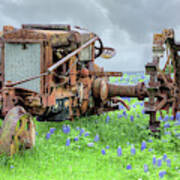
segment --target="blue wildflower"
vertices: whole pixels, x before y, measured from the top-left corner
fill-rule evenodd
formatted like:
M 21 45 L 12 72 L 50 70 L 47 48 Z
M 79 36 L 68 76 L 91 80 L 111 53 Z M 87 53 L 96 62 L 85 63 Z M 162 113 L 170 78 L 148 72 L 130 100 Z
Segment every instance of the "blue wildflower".
M 123 110 L 123 116 L 126 116 L 127 115 L 125 110 L 124 112 Z
M 143 108 L 142 113 L 143 114 L 145 114 L 145 110 Z
M 12 169 L 15 167 L 12 165 L 9 167 Z
M 162 119 L 161 115 L 158 119 L 159 120 L 161 121 Z
M 117 150 L 117 155 L 120 156 L 122 155 L 122 150 L 120 146 L 119 146 Z
M 81 129 L 78 127 L 76 127 L 76 130 L 79 131 Z
M 156 165 L 156 158 L 157 157 L 153 156 L 153 160 L 152 161 L 153 165 Z
M 148 140 L 149 144 L 150 143 L 154 141 L 151 139 Z
M 131 154 L 134 155 L 136 154 L 136 150 L 134 146 L 135 145 L 132 145 L 131 150 Z
M 65 125 L 64 126 L 63 124 L 62 129 L 65 134 L 68 134 L 70 131 L 70 127 Z
M 70 145 L 70 141 L 69 137 L 66 141 L 66 146 L 69 146 Z
M 46 139 L 48 140 L 50 138 L 51 134 L 49 133 L 46 134 Z
M 83 135 L 86 137 L 89 136 L 89 132 L 87 132 Z
M 174 123 L 175 126 L 180 126 L 180 122 L 176 122 L 178 123 Z
M 163 178 L 166 173 L 166 171 L 160 171 L 159 173 L 159 177 L 162 178 Z
M 118 114 L 118 118 L 124 117 L 122 115 Z
M 79 136 L 80 136 L 86 131 L 82 128 L 81 127 L 80 132 Z
M 163 160 L 159 159 L 157 161 L 157 166 L 160 167 L 161 167 L 162 163 L 162 161 Z
M 94 139 L 95 142 L 99 141 L 99 135 L 97 133 Z
M 89 148 L 90 147 L 93 147 L 94 145 L 94 143 L 92 142 L 87 144 Z
M 79 139 L 80 138 L 76 137 L 75 136 L 74 141 L 78 141 Z
M 102 155 L 105 155 L 106 153 L 105 149 L 102 149 L 101 151 Z
M 167 155 L 165 153 L 163 156 L 163 161 L 165 161 L 167 157 Z
M 127 170 L 131 170 L 132 168 L 132 167 L 129 163 L 126 168 Z
M 134 120 L 134 116 L 132 114 L 130 118 L 131 122 L 135 121 Z
M 106 149 L 109 149 L 110 148 L 108 144 L 106 147 Z
M 136 105 L 134 103 L 133 108 L 136 108 Z
M 164 126 L 164 128 L 170 128 L 170 124 L 169 123 L 165 123 Z
M 172 160 L 168 159 L 167 159 L 166 163 L 167 161 L 167 166 L 170 167 L 171 167 L 171 161 Z
M 148 149 L 149 153 L 150 152 L 154 150 L 151 148 Z
M 146 164 L 144 164 L 144 172 L 148 172 L 148 165 Z
M 107 116 L 105 122 L 108 123 L 110 119 L 110 116 Z
M 57 128 L 50 128 L 50 134 L 53 134 L 56 129 Z
M 146 142 L 144 140 L 141 145 L 141 150 L 142 152 L 145 148 L 146 150 Z
M 36 132 L 36 137 L 38 134 L 38 132 Z
M 169 120 L 169 116 L 167 114 L 163 120 L 164 121 L 168 121 Z
M 171 135 L 171 132 L 165 131 L 164 134 L 167 135 Z

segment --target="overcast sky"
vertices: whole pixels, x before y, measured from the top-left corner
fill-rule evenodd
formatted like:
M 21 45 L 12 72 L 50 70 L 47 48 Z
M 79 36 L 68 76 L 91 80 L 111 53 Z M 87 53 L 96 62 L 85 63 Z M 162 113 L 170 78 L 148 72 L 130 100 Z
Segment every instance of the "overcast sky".
M 99 35 L 104 42 L 105 45 L 115 48 L 117 53 L 115 57 L 109 60 L 97 59 L 98 64 L 105 67 L 106 70 L 123 71 L 144 71 L 144 65 L 152 60 L 151 58 L 152 40 L 153 33 L 160 33 L 165 28 L 174 28 L 177 35 L 177 39 L 180 39 L 180 24 L 179 20 L 180 14 L 180 0 L 0 0 L 0 26 L 7 25 L 13 25 L 19 27 L 24 23 L 63 23 L 81 26 L 89 29 Z

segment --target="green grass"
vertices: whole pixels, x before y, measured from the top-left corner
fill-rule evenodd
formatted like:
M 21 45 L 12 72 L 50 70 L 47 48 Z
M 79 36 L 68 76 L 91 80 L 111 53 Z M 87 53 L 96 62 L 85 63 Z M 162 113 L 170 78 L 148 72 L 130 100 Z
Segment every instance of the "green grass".
M 54 122 L 36 122 L 36 129 L 37 133 L 36 140 L 36 145 L 33 149 L 17 154 L 12 158 L 2 155 L 0 158 L 0 180 L 57 180 L 63 179 L 68 180 L 90 180 L 88 179 L 107 180 L 111 179 L 120 180 L 150 180 L 154 180 L 159 179 L 159 172 L 165 169 L 166 173 L 162 179 L 180 180 L 180 141 L 175 135 L 163 135 L 165 130 L 162 127 L 162 135 L 161 139 L 155 138 L 149 135 L 149 131 L 147 130 L 149 116 L 142 114 L 143 105 L 142 107 L 135 98 L 130 101 L 131 102 L 125 101 L 131 106 L 131 110 L 126 112 L 128 116 L 119 118 L 118 115 L 122 115 L 124 109 L 99 116 L 92 116 L 84 118 L 79 118 L 72 122 L 66 121 L 58 123 Z M 164 153 L 166 153 L 168 158 L 171 159 L 171 167 L 168 167 L 164 160 L 161 167 L 154 166 L 152 163 L 152 159 L 155 154 L 157 159 L 163 157 Z M 84 132 L 77 142 L 73 139 L 79 135 L 79 130 L 76 129 L 77 127 L 82 128 L 87 132 L 89 132 L 89 136 L 85 137 Z M 179 126 L 174 126 L 174 122 L 169 121 L 171 127 L 167 130 L 173 134 L 174 131 L 179 132 Z M 63 133 L 62 128 L 63 124 L 68 124 L 71 129 L 70 133 L 66 134 Z M 46 135 L 49 131 L 51 127 L 56 129 L 49 139 L 46 139 Z M 145 150 L 141 151 L 141 142 L 146 140 L 147 146 Z M 131 144 L 134 144 L 136 151 L 135 155 L 131 155 Z M 122 149 L 122 154 L 119 158 L 117 154 L 117 149 L 120 145 Z M 95 142 L 93 140 L 97 133 L 99 136 L 99 141 Z M 69 137 L 71 141 L 70 146 L 66 146 L 66 141 Z M 148 164 L 148 172 L 144 172 L 144 164 Z M 133 168 L 127 171 L 126 167 L 129 163 Z M 94 147 L 90 147 L 86 144 L 94 142 Z M 102 148 L 107 152 L 104 156 L 101 152 Z M 134 120 L 132 123 L 129 116 L 134 116 Z M 111 119 L 106 123 L 107 116 Z M 153 142 L 147 142 L 150 138 Z M 132 107 L 135 103 L 137 107 Z M 105 149 L 108 144 L 109 149 Z M 149 151 L 152 147 L 153 151 Z M 168 142 L 163 142 L 164 139 Z

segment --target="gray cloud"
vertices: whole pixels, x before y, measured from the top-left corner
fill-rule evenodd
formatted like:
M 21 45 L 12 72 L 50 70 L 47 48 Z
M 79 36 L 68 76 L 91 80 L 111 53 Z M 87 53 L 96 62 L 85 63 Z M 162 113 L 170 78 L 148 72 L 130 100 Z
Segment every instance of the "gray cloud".
M 153 33 L 161 32 L 162 29 L 171 27 L 180 30 L 180 25 L 178 27 L 180 11 L 179 13 L 180 4 L 180 0 L 163 1 L 165 0 L 135 0 L 131 1 L 123 0 L 87 0 L 89 1 L 81 0 L 29 0 L 0 0 L 0 27 L 6 24 L 10 24 L 15 26 L 19 26 L 24 23 L 62 23 L 82 26 L 98 34 L 103 39 L 104 43 L 115 48 L 117 51 L 117 55 L 111 60 L 106 60 L 98 59 L 97 62 L 102 65 L 108 70 L 127 71 L 144 70 L 144 65 L 149 61 L 151 61 L 151 55 L 152 37 Z

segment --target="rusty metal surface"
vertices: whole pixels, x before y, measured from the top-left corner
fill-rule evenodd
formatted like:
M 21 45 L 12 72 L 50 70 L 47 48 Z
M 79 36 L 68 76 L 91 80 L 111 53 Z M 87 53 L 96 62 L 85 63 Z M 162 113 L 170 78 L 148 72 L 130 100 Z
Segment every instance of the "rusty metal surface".
M 17 152 L 22 148 L 30 148 L 35 145 L 35 126 L 33 122 L 32 117 L 28 114 L 26 112 L 23 107 L 17 106 L 10 110 L 6 116 L 2 126 L 2 130 L 0 138 L 0 153 L 6 153 L 10 155 L 12 155 Z

